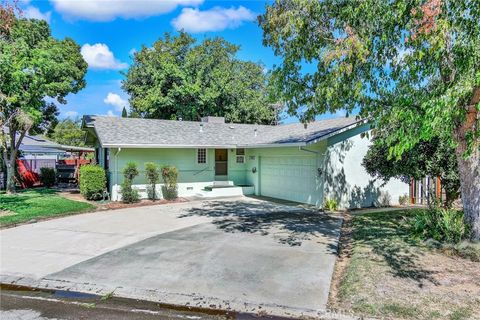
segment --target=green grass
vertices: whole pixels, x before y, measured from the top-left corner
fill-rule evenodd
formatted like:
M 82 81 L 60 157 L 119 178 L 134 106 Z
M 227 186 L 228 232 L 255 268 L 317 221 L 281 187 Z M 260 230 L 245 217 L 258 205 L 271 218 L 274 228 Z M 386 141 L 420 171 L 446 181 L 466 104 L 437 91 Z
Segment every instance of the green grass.
M 50 189 L 31 189 L 33 190 L 22 191 L 12 195 L 0 194 L 0 210 L 14 213 L 9 215 L 0 216 L 0 226 L 6 226 L 29 221 L 33 219 L 37 219 L 77 213 L 91 210 L 95 207 L 88 203 L 80 202 L 67 199 L 57 195 L 55 191 Z
M 398 210 L 400 211 L 379 212 L 354 215 L 352 219 L 352 249 L 348 264 L 341 278 L 338 293 L 338 309 L 349 310 L 361 315 L 399 319 L 476 319 L 480 311 L 476 306 L 480 303 L 480 298 L 457 291 L 445 296 L 444 292 L 449 292 L 448 286 L 443 288 L 437 275 L 440 266 L 445 266 L 441 271 L 448 275 L 451 269 L 468 284 L 474 281 L 478 264 L 478 256 L 480 249 L 479 244 L 465 243 L 455 245 L 435 247 L 413 235 L 410 221 L 416 214 L 417 210 Z M 453 254 L 456 259 L 463 258 L 461 267 L 456 268 L 460 261 L 450 259 Z M 445 248 L 449 248 L 448 255 Z

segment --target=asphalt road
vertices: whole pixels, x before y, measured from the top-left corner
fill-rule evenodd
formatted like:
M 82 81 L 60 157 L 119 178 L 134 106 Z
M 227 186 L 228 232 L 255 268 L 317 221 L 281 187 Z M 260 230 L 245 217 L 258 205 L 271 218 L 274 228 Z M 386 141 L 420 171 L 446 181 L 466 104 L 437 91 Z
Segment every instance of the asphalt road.
M 139 320 L 162 319 L 199 320 L 209 319 L 213 320 L 234 319 L 235 315 L 222 314 L 212 315 L 186 311 L 166 309 L 154 303 L 150 303 L 131 301 L 127 301 L 119 299 L 103 299 L 99 297 L 87 297 L 77 296 L 74 298 L 64 297 L 56 293 L 4 290 L 3 288 L 0 292 L 0 319 L 5 320 L 31 320 L 36 319 L 47 320 L 93 319 L 106 320 L 113 319 L 120 320 L 124 319 Z

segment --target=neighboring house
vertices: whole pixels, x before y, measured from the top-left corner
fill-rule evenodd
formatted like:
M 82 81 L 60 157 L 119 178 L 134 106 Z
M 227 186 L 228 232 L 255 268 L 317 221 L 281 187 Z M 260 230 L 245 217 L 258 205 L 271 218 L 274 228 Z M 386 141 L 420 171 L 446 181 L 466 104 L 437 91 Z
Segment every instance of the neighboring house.
M 93 152 L 95 149 L 84 147 L 68 146 L 59 144 L 49 140 L 39 135 L 32 135 L 27 133 L 22 140 L 19 148 L 19 152 L 17 160 L 17 164 L 19 173 L 22 177 L 22 187 L 30 187 L 40 183 L 38 174 L 40 173 L 40 168 L 44 168 L 47 167 L 56 169 L 59 160 L 65 159 L 71 156 L 72 152 L 78 152 L 82 153 L 87 152 Z M 0 176 L 0 188 L 3 188 L 5 184 L 5 175 L 3 172 Z M 8 134 L 8 128 L 3 128 L 4 132 Z
M 361 138 L 360 134 L 369 130 L 369 124 L 352 118 L 341 118 L 317 121 L 306 125 L 298 123 L 275 126 L 225 123 L 222 117 L 206 117 L 199 122 L 93 116 L 84 116 L 83 126 L 87 133 L 87 141 L 96 145 L 98 162 L 107 170 L 109 187 L 113 200 L 120 200 L 120 185 L 123 181 L 122 170 L 128 162 L 136 162 L 141 173 L 134 181 L 135 187 L 140 190 L 142 197 L 147 195 L 143 168 L 145 162 L 173 165 L 179 169 L 179 195 L 207 197 L 248 193 L 322 206 L 326 198 L 335 198 L 343 208 L 366 207 L 377 204 L 382 196 L 390 196 L 392 204 L 398 203 L 398 196 L 409 193 L 409 185 L 397 180 L 392 180 L 384 186 L 366 173 L 361 163 L 370 143 L 367 138 Z
M 31 135 L 26 134 L 20 145 L 20 152 L 19 159 L 23 161 L 28 170 L 38 173 L 40 172 L 40 168 L 44 167 L 55 168 L 57 161 L 62 158 L 66 157 L 66 151 L 59 148 L 62 147 L 56 143 L 46 139 L 41 136 Z

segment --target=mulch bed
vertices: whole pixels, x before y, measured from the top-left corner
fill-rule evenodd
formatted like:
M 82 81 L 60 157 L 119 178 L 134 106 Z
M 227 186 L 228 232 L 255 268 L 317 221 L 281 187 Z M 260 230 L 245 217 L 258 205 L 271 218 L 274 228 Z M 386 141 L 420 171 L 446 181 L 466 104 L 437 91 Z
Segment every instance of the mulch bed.
M 155 201 L 149 200 L 142 200 L 138 202 L 134 203 L 130 203 L 116 202 L 114 201 L 101 204 L 96 203 L 97 206 L 98 204 L 98 210 L 108 210 L 128 208 L 141 207 L 145 206 L 160 205 L 166 204 L 179 203 L 188 202 L 188 200 L 180 197 L 174 200 L 170 200 L 160 199 Z M 91 202 L 94 203 L 95 205 L 95 202 Z

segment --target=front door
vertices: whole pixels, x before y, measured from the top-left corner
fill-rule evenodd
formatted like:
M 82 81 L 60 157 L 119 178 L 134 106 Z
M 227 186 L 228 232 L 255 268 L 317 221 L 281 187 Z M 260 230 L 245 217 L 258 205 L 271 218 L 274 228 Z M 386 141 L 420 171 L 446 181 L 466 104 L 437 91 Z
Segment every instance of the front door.
M 228 150 L 226 149 L 215 149 L 215 176 L 227 176 L 228 174 Z

